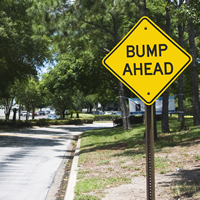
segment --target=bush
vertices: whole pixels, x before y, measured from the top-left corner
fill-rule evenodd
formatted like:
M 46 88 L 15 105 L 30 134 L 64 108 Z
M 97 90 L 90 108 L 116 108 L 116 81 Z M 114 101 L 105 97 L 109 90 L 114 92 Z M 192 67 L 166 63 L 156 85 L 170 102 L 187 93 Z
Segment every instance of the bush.
M 71 118 L 70 119 L 62 120 L 55 120 L 45 119 L 31 120 L 27 121 L 23 120 L 18 120 L 14 122 L 11 120 L 0 120 L 0 128 L 20 128 L 24 127 L 41 126 L 58 125 L 73 125 L 88 124 L 92 124 L 93 122 L 93 118 L 85 118 L 81 119 Z
M 93 115 L 95 116 L 94 121 L 112 121 L 116 119 L 120 119 L 122 117 L 118 115 Z
M 72 109 L 71 108 L 68 112 L 71 116 L 71 118 L 73 118 L 73 114 L 76 112 Z
M 130 123 L 132 124 L 136 124 L 143 123 L 143 116 L 130 116 L 129 119 L 130 119 Z M 114 120 L 114 124 L 117 126 L 123 126 L 122 118 L 118 119 L 116 119 Z M 161 119 L 161 115 L 156 115 L 156 121 L 160 121 Z

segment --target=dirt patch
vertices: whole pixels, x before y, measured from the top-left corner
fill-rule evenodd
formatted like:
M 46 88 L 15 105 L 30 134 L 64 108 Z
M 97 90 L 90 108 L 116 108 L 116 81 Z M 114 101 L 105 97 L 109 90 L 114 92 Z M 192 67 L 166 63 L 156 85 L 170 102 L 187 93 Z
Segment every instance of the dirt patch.
M 63 176 L 61 182 L 60 187 L 59 185 L 59 190 L 57 192 L 55 196 L 55 200 L 62 200 L 64 199 L 67 186 L 69 179 L 70 172 L 72 163 L 72 159 L 73 159 L 76 148 L 76 143 L 71 142 L 70 147 L 69 145 L 68 151 L 71 152 L 69 156 L 68 162 L 66 163 Z M 77 143 L 78 137 L 78 136 L 74 136 L 74 139 Z
M 200 141 L 198 140 L 189 143 L 181 144 L 180 146 L 164 148 L 155 152 L 155 177 L 156 199 L 169 200 L 173 199 L 188 200 L 200 200 Z M 124 143 L 120 146 L 118 146 L 118 150 L 112 150 L 112 154 L 107 150 L 98 150 L 94 153 L 90 155 L 90 159 L 86 163 L 82 163 L 80 170 L 89 170 L 91 173 L 84 174 L 84 178 L 89 178 L 93 177 L 106 178 L 111 177 L 124 176 L 131 179 L 131 184 L 124 184 L 118 187 L 114 187 L 110 185 L 104 190 L 88 193 L 102 198 L 102 200 L 139 200 L 146 199 L 146 160 L 144 152 L 136 153 L 135 149 L 132 151 L 126 151 Z M 102 157 L 107 160 L 101 160 L 97 163 L 94 162 L 93 156 L 98 155 L 99 151 L 101 151 Z

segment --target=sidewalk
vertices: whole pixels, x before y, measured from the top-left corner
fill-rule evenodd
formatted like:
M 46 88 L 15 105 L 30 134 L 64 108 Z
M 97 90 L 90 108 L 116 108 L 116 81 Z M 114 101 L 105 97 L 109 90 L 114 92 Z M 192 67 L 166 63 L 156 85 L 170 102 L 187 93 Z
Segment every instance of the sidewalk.
M 80 144 L 81 140 L 79 136 L 79 138 L 77 144 L 76 150 L 74 156 L 71 169 L 68 183 L 66 190 L 65 196 L 64 200 L 73 200 L 74 198 L 74 189 L 76 185 L 77 176 L 78 168 L 78 162 L 79 154 Z

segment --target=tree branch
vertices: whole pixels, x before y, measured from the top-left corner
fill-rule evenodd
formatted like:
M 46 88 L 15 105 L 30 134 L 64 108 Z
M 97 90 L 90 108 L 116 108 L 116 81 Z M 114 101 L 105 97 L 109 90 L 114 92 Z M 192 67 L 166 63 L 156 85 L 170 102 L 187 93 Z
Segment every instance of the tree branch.
M 108 29 L 104 26 L 97 24 L 93 22 L 84 21 L 83 19 L 83 23 L 84 22 L 91 25 L 95 26 L 96 28 L 100 28 L 104 30 L 114 36 L 114 33 Z
M 111 51 L 105 48 L 106 47 L 101 47 L 102 49 L 108 52 L 109 52 Z
M 140 8 L 140 5 L 138 1 L 134 0 L 131 1 L 134 2 L 137 7 Z

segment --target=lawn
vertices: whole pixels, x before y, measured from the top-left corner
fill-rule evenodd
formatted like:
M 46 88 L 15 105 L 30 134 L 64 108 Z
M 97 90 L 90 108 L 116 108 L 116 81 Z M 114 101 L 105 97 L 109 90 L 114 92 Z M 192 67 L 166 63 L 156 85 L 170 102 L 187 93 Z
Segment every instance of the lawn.
M 122 127 L 94 130 L 88 131 L 83 133 L 81 139 L 81 144 L 79 161 L 78 182 L 75 189 L 76 196 L 74 200 L 81 199 L 100 199 L 105 195 L 104 190 L 106 188 L 113 188 L 123 184 L 131 183 L 135 177 L 142 177 L 146 176 L 146 161 L 145 144 L 143 138 L 145 128 L 144 124 L 134 124 L 131 130 L 123 131 Z M 200 127 L 192 127 L 193 122 L 191 118 L 186 118 L 186 123 L 185 130 L 181 131 L 179 130 L 180 124 L 177 120 L 177 117 L 170 117 L 170 133 L 165 134 L 161 133 L 161 122 L 157 121 L 158 140 L 154 143 L 155 157 L 155 172 L 160 176 L 176 171 L 178 169 L 187 171 L 190 165 L 200 164 L 200 152 L 195 150 L 200 148 Z M 183 181 L 171 182 L 169 184 L 165 189 L 170 198 L 184 197 L 187 199 L 188 195 L 194 197 L 200 197 L 200 182 L 195 178 L 189 182 L 184 179 Z M 200 176 L 199 171 L 196 177 Z

